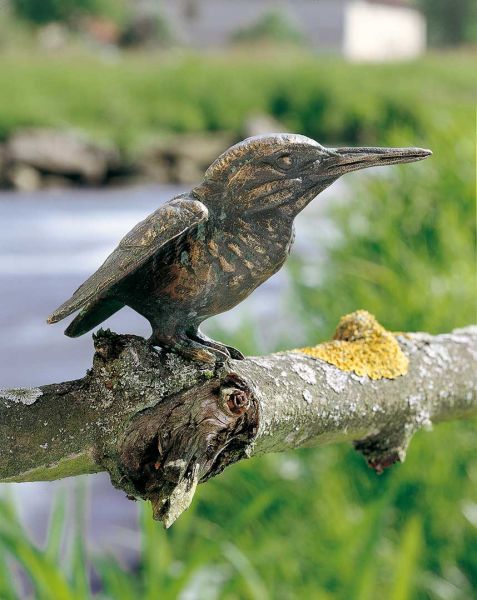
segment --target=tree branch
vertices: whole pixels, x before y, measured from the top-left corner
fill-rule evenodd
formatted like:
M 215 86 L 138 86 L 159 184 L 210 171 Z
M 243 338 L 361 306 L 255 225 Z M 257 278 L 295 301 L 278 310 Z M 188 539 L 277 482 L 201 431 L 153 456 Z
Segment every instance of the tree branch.
M 311 348 L 217 364 L 214 369 L 153 348 L 142 338 L 101 331 L 94 337 L 95 351 L 92 369 L 80 380 L 29 389 L 0 391 L 0 481 L 13 482 L 57 479 L 62 477 L 107 470 L 114 485 L 132 496 L 151 500 L 155 516 L 169 526 L 190 503 L 197 484 L 212 477 L 234 462 L 253 455 L 349 440 L 378 472 L 404 457 L 411 437 L 420 428 L 444 420 L 461 418 L 477 413 L 477 386 L 475 368 L 477 353 L 477 327 L 470 327 L 444 335 L 412 334 L 389 334 L 364 310 L 343 318 L 333 341 Z

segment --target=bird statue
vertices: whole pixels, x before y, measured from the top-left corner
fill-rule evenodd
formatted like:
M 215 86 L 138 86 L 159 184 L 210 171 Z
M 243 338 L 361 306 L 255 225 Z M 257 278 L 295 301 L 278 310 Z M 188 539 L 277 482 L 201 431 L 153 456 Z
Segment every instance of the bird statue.
M 127 305 L 145 317 L 152 326 L 151 343 L 197 361 L 209 362 L 222 361 L 229 357 L 240 359 L 244 356 L 236 349 L 208 338 L 199 328 L 202 322 L 237 305 L 282 267 L 290 251 L 294 238 L 294 219 L 315 197 L 345 173 L 369 167 L 419 161 L 431 155 L 431 151 L 418 148 L 370 148 L 366 147 L 330 149 L 303 135 L 282 133 L 251 137 L 231 147 L 216 159 L 207 170 L 203 181 L 195 188 L 168 201 L 130 231 L 94 274 L 79 287 L 74 294 L 48 317 L 48 323 L 58 322 L 79 309 L 79 313 L 64 332 L 72 338 L 84 334 Z

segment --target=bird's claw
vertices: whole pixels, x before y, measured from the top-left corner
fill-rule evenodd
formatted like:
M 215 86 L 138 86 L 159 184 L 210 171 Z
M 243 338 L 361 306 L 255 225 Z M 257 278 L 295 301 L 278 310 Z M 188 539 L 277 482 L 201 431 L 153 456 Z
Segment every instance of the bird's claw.
M 239 350 L 232 346 L 225 345 L 210 338 L 203 333 L 199 330 L 193 334 L 193 339 L 208 348 L 219 352 L 229 358 L 237 360 L 243 360 L 245 357 Z
M 212 347 L 200 342 L 185 336 L 170 338 L 159 338 L 153 335 L 149 340 L 152 345 L 159 346 L 165 350 L 173 352 L 195 362 L 201 362 L 209 364 L 223 363 L 229 358 L 229 354 L 221 349 Z
M 237 360 L 243 360 L 246 358 L 245 357 L 239 350 L 234 347 L 230 346 L 226 346 L 226 348 L 231 358 Z

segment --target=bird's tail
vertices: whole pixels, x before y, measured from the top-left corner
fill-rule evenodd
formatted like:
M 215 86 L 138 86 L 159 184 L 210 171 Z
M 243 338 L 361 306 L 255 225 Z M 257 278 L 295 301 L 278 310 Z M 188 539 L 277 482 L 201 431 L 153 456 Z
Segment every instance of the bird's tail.
M 110 298 L 104 298 L 97 301 L 87 304 L 70 324 L 65 331 L 65 335 L 72 337 L 78 337 L 89 331 L 114 314 L 124 306 L 124 302 Z

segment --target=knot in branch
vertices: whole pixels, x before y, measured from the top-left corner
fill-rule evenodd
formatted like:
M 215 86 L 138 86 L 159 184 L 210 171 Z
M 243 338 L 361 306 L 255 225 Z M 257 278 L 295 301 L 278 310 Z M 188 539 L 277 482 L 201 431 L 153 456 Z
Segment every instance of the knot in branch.
M 122 489 L 126 489 L 129 494 L 151 500 L 156 518 L 164 521 L 168 527 L 190 503 L 197 483 L 204 481 L 223 470 L 226 466 L 244 457 L 246 449 L 254 438 L 258 429 L 258 404 L 247 383 L 236 374 L 228 372 L 220 378 L 205 381 L 202 385 L 167 398 L 152 409 L 146 410 L 134 419 L 124 437 L 120 451 L 121 472 L 118 478 Z
M 222 405 L 235 416 L 242 416 L 250 407 L 252 399 L 252 394 L 250 390 L 246 388 L 244 383 L 239 376 L 233 373 L 228 373 L 228 380 L 235 385 L 233 386 L 223 386 L 220 391 L 220 396 L 222 401 Z

